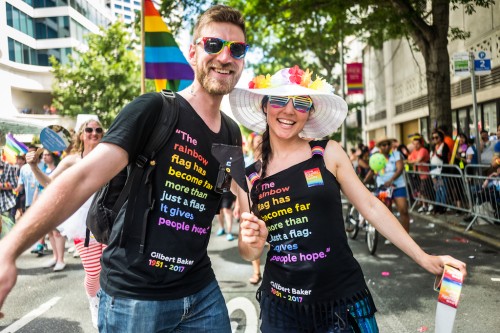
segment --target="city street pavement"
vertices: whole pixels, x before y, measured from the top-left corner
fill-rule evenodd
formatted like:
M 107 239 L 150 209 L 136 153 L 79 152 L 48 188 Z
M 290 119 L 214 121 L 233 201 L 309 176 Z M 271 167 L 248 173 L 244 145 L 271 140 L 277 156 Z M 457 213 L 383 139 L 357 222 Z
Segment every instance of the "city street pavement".
M 96 333 L 91 326 L 87 300 L 83 288 L 83 272 L 79 260 L 67 255 L 68 268 L 62 272 L 56 273 L 39 267 L 48 257 L 38 258 L 26 251 L 18 261 L 19 275 L 17 285 L 4 305 L 5 318 L 0 321 L 0 333 L 11 332 L 63 333 L 70 332 Z M 438 293 L 433 290 L 434 277 L 423 270 L 394 246 L 385 244 L 382 237 L 375 257 L 369 254 L 361 231 L 357 239 L 349 242 L 354 254 L 361 265 L 368 285 L 372 293 L 378 310 L 377 316 L 380 332 L 434 332 L 435 313 Z M 488 333 L 496 331 L 500 325 L 498 310 L 500 298 L 500 281 L 499 248 L 473 237 L 477 232 L 464 234 L 446 227 L 446 223 L 433 217 L 413 214 L 414 221 L 411 225 L 411 235 L 426 252 L 434 254 L 451 254 L 467 263 L 469 275 L 464 284 L 455 322 L 455 333 Z M 223 236 L 215 236 L 218 224 L 214 223 L 208 251 L 229 310 L 233 332 L 258 333 L 258 305 L 255 299 L 257 287 L 247 283 L 252 271 L 251 265 L 240 258 L 237 248 L 237 240 L 230 242 Z M 236 233 L 238 225 L 232 230 Z
M 437 224 L 443 227 L 454 231 L 477 241 L 479 241 L 492 246 L 499 250 L 500 250 L 500 225 L 496 224 L 492 224 L 487 222 L 481 218 L 478 219 L 467 232 L 465 230 L 470 223 L 463 221 L 464 215 L 457 216 L 452 212 L 440 215 L 431 215 L 419 214 L 414 212 L 413 215 L 423 219 Z

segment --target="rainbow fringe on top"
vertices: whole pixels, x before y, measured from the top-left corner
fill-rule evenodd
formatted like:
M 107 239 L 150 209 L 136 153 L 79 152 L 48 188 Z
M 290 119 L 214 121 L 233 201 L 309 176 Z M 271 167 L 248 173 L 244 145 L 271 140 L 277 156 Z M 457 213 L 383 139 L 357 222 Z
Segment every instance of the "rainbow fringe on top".
M 145 50 L 144 51 L 145 73 L 145 78 L 155 80 L 156 90 L 167 89 L 178 91 L 183 89 L 191 84 L 194 78 L 194 73 L 191 67 L 180 50 L 172 34 L 168 28 L 151 0 L 145 0 L 144 9 Z

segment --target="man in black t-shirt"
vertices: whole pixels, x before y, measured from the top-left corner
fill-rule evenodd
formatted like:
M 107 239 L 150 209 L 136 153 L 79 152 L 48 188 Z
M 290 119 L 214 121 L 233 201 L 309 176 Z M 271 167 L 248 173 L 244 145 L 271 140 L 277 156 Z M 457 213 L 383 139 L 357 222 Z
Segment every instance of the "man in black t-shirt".
M 212 220 L 219 204 L 220 195 L 214 191 L 219 165 L 210 152 L 213 143 L 231 144 L 228 126 L 223 119 L 219 109 L 223 96 L 234 88 L 242 72 L 247 48 L 244 22 L 241 13 L 227 6 L 218 5 L 211 8 L 201 15 L 195 27 L 193 41 L 189 51 L 189 61 L 195 72 L 193 85 L 177 95 L 180 114 L 176 129 L 166 144 L 155 157 L 156 167 L 153 172 L 153 206 L 149 214 L 144 251 L 139 252 L 142 214 L 146 196 L 144 189 L 139 189 L 133 210 L 142 213 L 133 215 L 132 224 L 128 225 L 125 246 L 118 246 L 118 236 L 122 229 L 127 203 L 120 210 L 111 234 L 109 244 L 102 257 L 101 286 L 99 306 L 99 332 L 154 332 L 159 331 L 230 332 L 229 317 L 222 294 L 215 278 L 207 252 Z M 98 146 L 81 161 L 51 183 L 43 195 L 25 214 L 15 229 L 0 244 L 0 308 L 15 282 L 16 276 L 15 259 L 46 232 L 53 229 L 72 214 L 96 191 L 136 158 L 142 152 L 162 104 L 160 94 L 147 94 L 139 97 L 126 106 L 118 116 Z

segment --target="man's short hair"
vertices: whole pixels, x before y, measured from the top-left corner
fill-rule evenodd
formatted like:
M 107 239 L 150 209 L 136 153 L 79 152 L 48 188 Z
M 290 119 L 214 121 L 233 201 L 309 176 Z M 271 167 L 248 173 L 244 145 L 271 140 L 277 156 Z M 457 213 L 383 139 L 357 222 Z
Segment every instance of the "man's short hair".
M 223 5 L 216 5 L 211 7 L 200 16 L 197 21 L 194 28 L 193 39 L 194 40 L 205 36 L 200 36 L 200 32 L 202 28 L 209 24 L 214 22 L 221 23 L 230 23 L 235 25 L 241 28 L 243 32 L 246 40 L 246 35 L 245 24 L 244 19 L 241 13 L 237 10 L 231 7 Z M 216 36 L 208 36 L 211 37 L 218 37 Z

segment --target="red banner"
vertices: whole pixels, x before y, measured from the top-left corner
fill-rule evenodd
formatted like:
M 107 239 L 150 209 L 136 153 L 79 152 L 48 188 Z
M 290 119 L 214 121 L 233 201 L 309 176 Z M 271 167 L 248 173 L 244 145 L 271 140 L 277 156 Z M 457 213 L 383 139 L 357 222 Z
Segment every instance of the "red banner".
M 354 94 L 363 94 L 363 72 L 362 74 L 363 67 L 363 63 L 351 63 L 346 65 L 347 87 L 347 95 Z

